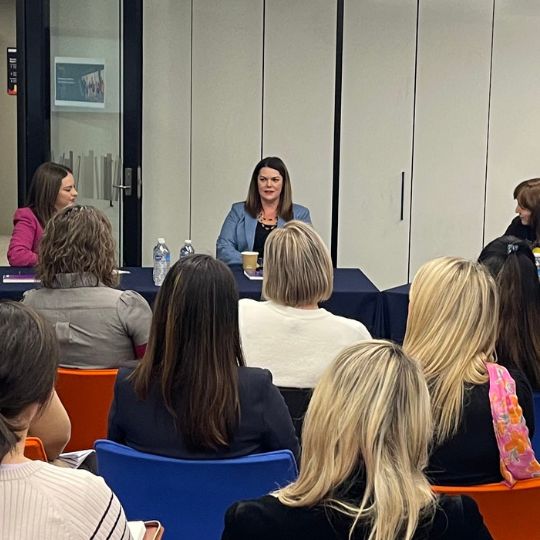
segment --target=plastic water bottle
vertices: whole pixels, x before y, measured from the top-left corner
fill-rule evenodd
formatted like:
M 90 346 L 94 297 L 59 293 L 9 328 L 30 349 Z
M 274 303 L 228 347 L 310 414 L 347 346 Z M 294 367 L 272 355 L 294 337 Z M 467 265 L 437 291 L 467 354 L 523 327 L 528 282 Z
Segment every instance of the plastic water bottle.
M 190 239 L 186 239 L 184 244 L 180 250 L 180 258 L 183 258 L 190 255 L 194 254 L 195 252 L 194 248 Z
M 170 267 L 170 251 L 166 245 L 164 238 L 158 238 L 158 243 L 153 250 L 153 281 L 156 286 L 161 286 Z

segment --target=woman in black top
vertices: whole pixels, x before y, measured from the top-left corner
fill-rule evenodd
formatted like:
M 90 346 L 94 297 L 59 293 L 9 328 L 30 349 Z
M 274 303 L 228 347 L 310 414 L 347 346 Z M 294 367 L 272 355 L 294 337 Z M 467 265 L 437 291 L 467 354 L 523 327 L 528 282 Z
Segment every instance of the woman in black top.
M 316 387 L 306 415 L 303 433 L 303 450 L 299 478 L 291 485 L 261 499 L 236 503 L 227 512 L 222 540 L 309 540 L 421 540 L 486 540 L 491 538 L 474 501 L 466 497 L 435 497 L 422 471 L 427 462 L 427 452 L 432 433 L 432 423 L 428 389 L 418 364 L 405 355 L 399 346 L 387 341 L 369 340 L 344 349 L 325 373 Z
M 516 201 L 516 208 L 515 210 L 518 215 L 513 220 L 505 232 L 505 236 L 513 236 L 531 242 L 537 242 L 540 238 L 540 178 L 534 178 L 520 182 L 514 190 L 513 196 Z
M 169 271 L 157 296 L 148 345 L 143 359 L 135 370 L 120 370 L 116 381 L 114 397 L 109 419 L 109 438 L 141 451 L 180 458 L 204 459 L 227 458 L 281 449 L 289 449 L 298 456 L 298 443 L 287 407 L 267 370 L 245 367 L 240 341 L 238 323 L 238 294 L 231 270 L 223 263 L 207 255 L 193 255 L 179 260 Z
M 412 283 L 404 350 L 419 362 L 425 374 L 430 391 L 434 422 L 434 442 L 426 474 L 435 485 L 475 485 L 502 481 L 499 453 L 494 431 L 489 396 L 489 380 L 486 363 L 493 362 L 497 337 L 499 305 L 496 283 L 481 264 L 454 257 L 442 257 L 428 262 L 419 269 Z M 524 376 L 519 372 L 511 371 L 516 383 L 516 391 L 531 437 L 534 432 L 534 414 L 532 392 Z

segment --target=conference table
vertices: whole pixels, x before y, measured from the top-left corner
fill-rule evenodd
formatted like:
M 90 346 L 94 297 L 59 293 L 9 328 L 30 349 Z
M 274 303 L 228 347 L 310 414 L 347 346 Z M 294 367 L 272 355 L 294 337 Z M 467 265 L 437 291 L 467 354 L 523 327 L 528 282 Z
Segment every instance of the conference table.
M 382 297 L 384 316 L 384 320 L 383 324 L 384 330 L 384 334 L 386 338 L 401 344 L 403 343 L 406 327 L 408 312 L 410 284 L 406 284 L 394 288 L 382 291 Z
M 357 320 L 363 323 L 374 337 L 385 337 L 382 299 L 380 292 L 361 270 L 350 268 L 340 268 L 334 270 L 334 284 L 332 296 L 328 301 L 320 305 L 332 313 Z M 159 290 L 153 283 L 152 276 L 152 268 L 146 267 L 125 267 L 126 273 L 121 275 L 119 288 L 123 290 L 133 290 L 138 292 L 152 305 Z M 240 267 L 231 268 L 237 284 L 240 298 L 261 299 L 262 281 L 251 280 L 246 277 Z M 0 299 L 20 300 L 26 290 L 39 287 L 39 283 L 6 283 L 0 282 Z M 24 268 L 0 267 L 0 275 L 27 275 L 32 273 L 32 269 Z

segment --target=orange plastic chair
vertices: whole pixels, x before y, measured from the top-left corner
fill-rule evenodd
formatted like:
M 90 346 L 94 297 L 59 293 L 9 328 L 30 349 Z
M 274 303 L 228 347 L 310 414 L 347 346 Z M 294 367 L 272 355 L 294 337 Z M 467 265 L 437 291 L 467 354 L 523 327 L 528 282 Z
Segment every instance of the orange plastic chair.
M 56 390 L 69 416 L 71 423 L 71 438 L 65 449 L 66 452 L 89 449 L 93 448 L 95 440 L 107 437 L 109 410 L 112 402 L 117 369 L 108 369 L 90 370 L 59 368 L 57 373 Z
M 472 486 L 432 486 L 435 492 L 453 495 L 467 495 L 474 499 L 494 540 L 504 540 L 531 539 L 540 538 L 540 483 L 540 479 L 519 480 L 512 489 L 500 483 Z
M 44 446 L 40 438 L 36 437 L 27 437 L 25 443 L 24 454 L 26 458 L 33 460 L 48 461 Z

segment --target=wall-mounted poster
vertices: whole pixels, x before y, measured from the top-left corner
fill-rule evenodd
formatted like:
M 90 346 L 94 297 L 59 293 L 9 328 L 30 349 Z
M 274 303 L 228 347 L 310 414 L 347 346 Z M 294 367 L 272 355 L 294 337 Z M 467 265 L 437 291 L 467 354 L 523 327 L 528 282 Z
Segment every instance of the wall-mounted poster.
M 54 88 L 55 94 L 53 103 L 57 106 L 76 107 L 90 109 L 105 108 L 105 91 L 106 87 L 105 70 L 105 61 L 101 59 L 61 57 L 54 57 Z
M 7 93 L 10 95 L 17 95 L 17 55 L 16 48 L 9 47 L 7 50 Z

